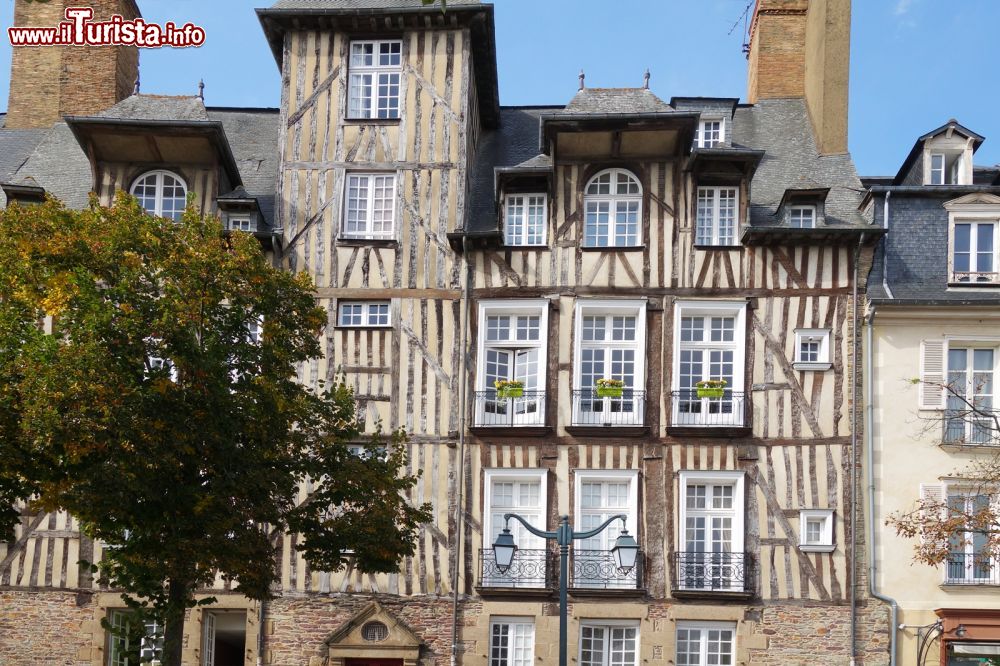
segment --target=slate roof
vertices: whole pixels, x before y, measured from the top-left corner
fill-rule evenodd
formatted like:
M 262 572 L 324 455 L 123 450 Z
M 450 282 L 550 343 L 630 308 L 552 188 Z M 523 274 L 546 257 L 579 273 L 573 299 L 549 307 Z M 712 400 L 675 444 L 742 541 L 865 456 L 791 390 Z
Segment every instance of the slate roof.
M 278 165 L 278 125 L 279 113 L 277 109 L 262 109 L 206 108 L 198 97 L 147 95 L 132 96 L 96 115 L 104 118 L 182 122 L 213 121 L 221 122 L 247 192 L 258 199 L 263 218 L 272 225 Z M 0 182 L 19 183 L 30 176 L 37 184 L 72 208 L 84 208 L 88 202 L 88 194 L 93 186 L 90 163 L 66 122 L 59 122 L 50 129 L 38 130 L 0 130 Z M 0 191 L 0 205 L 7 205 L 4 195 Z
M 277 0 L 270 9 L 314 9 L 318 10 L 327 9 L 345 10 L 358 9 L 401 9 L 412 8 L 419 9 L 425 7 L 420 0 Z M 447 0 L 447 7 L 480 4 L 479 0 Z
M 849 155 L 819 156 L 804 101 L 800 99 L 775 99 L 736 107 L 730 128 L 731 142 L 722 151 L 764 150 L 764 155 L 751 182 L 750 225 L 757 227 L 775 226 L 781 222 L 775 214 L 787 189 L 830 189 L 825 204 L 825 227 L 855 227 L 869 223 L 859 211 L 864 189 Z M 484 132 L 472 172 L 472 195 L 467 228 L 473 235 L 498 231 L 494 196 L 494 169 L 520 165 L 541 167 L 551 163 L 538 156 L 539 117 L 543 114 L 550 116 L 566 113 L 622 114 L 664 113 L 677 111 L 646 89 L 587 89 L 577 92 L 570 104 L 560 109 L 552 107 L 501 107 L 500 126 L 495 132 Z M 684 111 L 732 109 L 736 100 L 703 98 L 675 98 L 683 101 Z
M 640 113 L 674 112 L 673 108 L 646 88 L 585 88 L 578 91 L 564 109 L 566 113 L 623 114 Z
M 38 145 L 45 137 L 49 130 L 25 129 L 3 129 L 6 114 L 0 114 L 0 182 L 16 182 L 12 176 L 30 156 Z M 0 207 L 6 206 L 6 197 L 0 190 Z

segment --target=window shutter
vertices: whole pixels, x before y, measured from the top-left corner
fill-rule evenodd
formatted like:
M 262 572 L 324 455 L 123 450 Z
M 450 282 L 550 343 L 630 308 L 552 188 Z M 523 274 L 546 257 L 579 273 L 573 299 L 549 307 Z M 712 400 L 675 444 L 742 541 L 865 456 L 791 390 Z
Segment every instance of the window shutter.
M 947 518 L 947 509 L 945 505 L 946 497 L 946 488 L 944 484 L 938 483 L 932 484 L 920 484 L 920 498 L 922 503 L 935 505 L 940 508 L 936 511 L 932 509 L 924 511 L 924 519 L 929 520 L 934 518 L 936 513 L 938 519 L 943 520 Z M 920 539 L 923 543 L 927 542 L 926 535 L 922 534 Z
M 919 399 L 919 408 L 924 409 L 945 409 L 945 394 L 943 386 L 945 382 L 945 372 L 946 344 L 945 340 L 924 340 L 921 344 Z

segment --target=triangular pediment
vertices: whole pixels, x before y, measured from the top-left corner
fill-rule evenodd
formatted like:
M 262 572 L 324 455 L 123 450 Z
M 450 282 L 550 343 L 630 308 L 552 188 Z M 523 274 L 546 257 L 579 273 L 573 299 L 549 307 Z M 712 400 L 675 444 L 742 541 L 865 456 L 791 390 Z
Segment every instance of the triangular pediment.
M 983 206 L 1000 208 L 1000 196 L 988 193 L 980 192 L 965 195 L 949 201 L 944 204 L 944 207 L 949 210 L 967 206 Z
M 332 659 L 357 658 L 395 658 L 411 661 L 418 659 L 423 642 L 411 628 L 377 602 L 372 602 L 363 608 L 350 619 L 331 633 L 325 642 L 328 648 L 328 656 Z

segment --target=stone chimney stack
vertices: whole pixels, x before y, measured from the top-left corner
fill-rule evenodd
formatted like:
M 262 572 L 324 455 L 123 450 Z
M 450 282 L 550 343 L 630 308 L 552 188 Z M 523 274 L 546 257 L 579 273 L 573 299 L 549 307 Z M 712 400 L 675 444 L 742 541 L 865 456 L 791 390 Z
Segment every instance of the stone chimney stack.
M 748 76 L 748 101 L 754 103 L 762 99 L 787 98 L 804 98 L 811 118 L 817 145 L 821 154 L 847 153 L 851 0 L 757 0 L 751 25 Z
M 19 47 L 13 49 L 6 128 L 48 128 L 65 115 L 88 115 L 104 110 L 132 94 L 138 73 L 138 48 L 122 46 L 51 46 Z M 128 21 L 141 16 L 135 0 L 89 0 L 83 3 L 73 0 L 53 0 L 46 2 L 15 0 L 14 25 L 29 27 L 54 27 L 65 19 L 65 7 L 88 6 L 94 9 L 94 21 L 106 20 L 116 13 Z

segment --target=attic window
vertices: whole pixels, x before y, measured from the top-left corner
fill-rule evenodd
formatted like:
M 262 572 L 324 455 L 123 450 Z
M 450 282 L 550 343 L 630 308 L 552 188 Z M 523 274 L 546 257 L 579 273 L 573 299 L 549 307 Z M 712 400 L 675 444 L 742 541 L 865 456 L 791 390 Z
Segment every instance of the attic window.
M 187 188 L 183 180 L 177 175 L 167 171 L 159 170 L 146 173 L 141 176 L 133 183 L 130 193 L 137 198 L 140 204 L 149 214 L 179 221 L 186 205 Z
M 789 226 L 793 228 L 814 228 L 816 225 L 816 206 L 812 205 L 799 205 L 790 207 L 789 212 Z
M 388 638 L 389 632 L 388 628 L 384 623 L 376 621 L 365 623 L 361 630 L 362 638 L 367 642 L 380 642 Z
M 695 139 L 695 148 L 711 148 L 724 143 L 725 139 L 725 123 L 723 118 L 703 119 L 699 123 Z
M 350 44 L 350 66 L 348 108 L 348 119 L 392 119 L 399 118 L 402 45 L 401 40 L 379 40 L 375 41 L 355 41 Z
M 962 176 L 962 152 L 934 152 L 929 155 L 928 171 L 926 183 L 932 185 L 948 185 L 961 184 Z

